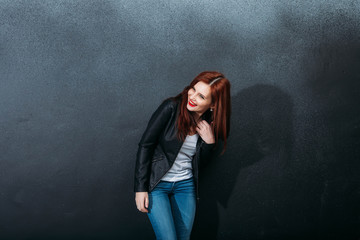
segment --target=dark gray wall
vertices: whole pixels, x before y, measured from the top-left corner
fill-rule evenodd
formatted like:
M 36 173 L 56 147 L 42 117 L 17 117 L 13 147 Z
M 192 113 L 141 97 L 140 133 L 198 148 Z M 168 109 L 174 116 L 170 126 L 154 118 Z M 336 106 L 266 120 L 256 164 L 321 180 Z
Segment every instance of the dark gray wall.
M 164 98 L 176 95 L 202 70 L 219 70 L 231 80 L 233 106 L 232 129 L 227 152 L 201 173 L 200 205 L 193 233 L 193 238 L 229 239 L 359 239 L 360 235 L 360 111 L 360 2 L 347 0 L 333 1 L 277 1 L 273 0 L 241 1 L 138 1 L 38 1 L 0 0 L 0 239 L 148 239 L 154 237 L 147 216 L 138 212 L 134 204 L 133 173 L 137 144 L 151 114 Z

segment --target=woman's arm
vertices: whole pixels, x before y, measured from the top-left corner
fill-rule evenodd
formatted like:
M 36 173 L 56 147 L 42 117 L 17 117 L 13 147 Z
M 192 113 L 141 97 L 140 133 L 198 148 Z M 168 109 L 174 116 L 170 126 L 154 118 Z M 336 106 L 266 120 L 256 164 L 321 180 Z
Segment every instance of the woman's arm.
M 200 151 L 199 168 L 199 169 L 203 169 L 212 159 L 214 157 L 217 155 L 217 151 L 215 151 L 215 143 L 211 144 L 207 144 L 206 142 L 203 142 Z
M 201 144 L 200 153 L 200 155 L 199 168 L 203 168 L 211 159 L 215 153 L 214 149 L 215 147 L 215 137 L 211 126 L 207 121 L 203 120 L 201 120 L 197 125 L 196 129 L 203 141 Z
M 147 127 L 138 145 L 138 148 L 136 160 L 135 172 L 134 191 L 137 192 L 147 192 L 148 190 L 151 162 L 153 155 L 154 150 L 157 145 L 159 136 L 163 130 L 170 118 L 173 113 L 174 107 L 174 102 L 170 99 L 168 99 L 163 102 L 153 114 L 150 119 L 148 123 Z

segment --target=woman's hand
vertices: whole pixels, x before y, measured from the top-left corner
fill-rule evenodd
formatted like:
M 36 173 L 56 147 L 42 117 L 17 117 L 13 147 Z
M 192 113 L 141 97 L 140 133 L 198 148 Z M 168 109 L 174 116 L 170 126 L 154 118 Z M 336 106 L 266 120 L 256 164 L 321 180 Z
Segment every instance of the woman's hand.
M 135 195 L 135 199 L 136 205 L 138 210 L 142 212 L 146 213 L 149 211 L 147 210 L 149 203 L 148 192 L 136 192 Z
M 212 128 L 205 120 L 200 120 L 197 125 L 196 130 L 200 136 L 207 144 L 211 144 L 215 143 L 215 139 L 214 134 Z

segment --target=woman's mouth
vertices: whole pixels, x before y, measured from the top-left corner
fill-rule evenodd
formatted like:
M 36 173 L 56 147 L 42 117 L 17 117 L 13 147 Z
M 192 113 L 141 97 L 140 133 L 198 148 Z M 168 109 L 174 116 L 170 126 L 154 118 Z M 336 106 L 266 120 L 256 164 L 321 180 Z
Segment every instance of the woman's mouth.
M 191 107 L 196 107 L 196 103 L 195 105 L 190 99 L 188 103 Z

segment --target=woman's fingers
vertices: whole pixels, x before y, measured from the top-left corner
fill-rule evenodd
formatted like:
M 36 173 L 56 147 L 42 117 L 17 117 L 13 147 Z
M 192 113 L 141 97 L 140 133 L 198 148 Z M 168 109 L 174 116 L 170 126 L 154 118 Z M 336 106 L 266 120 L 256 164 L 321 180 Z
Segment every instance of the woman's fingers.
M 143 205 L 142 208 L 140 210 L 141 212 L 146 213 L 148 212 L 147 207 L 146 209 Z
M 148 212 L 147 208 L 148 202 L 147 204 L 148 198 L 148 194 L 146 193 L 147 194 L 142 194 L 141 198 L 140 199 L 140 211 L 146 213 L 144 212 Z
M 201 124 L 202 126 L 206 128 L 210 128 L 210 125 L 207 121 L 203 120 L 202 119 Z
M 201 131 L 205 131 L 210 129 L 210 125 L 204 120 L 200 121 L 197 125 L 197 129 Z
M 149 204 L 149 200 L 148 196 L 146 196 L 145 201 L 145 207 L 148 208 Z
M 204 129 L 203 128 L 203 125 L 201 120 L 200 122 L 198 122 L 196 127 L 200 130 Z
M 141 203 L 139 198 L 137 195 L 135 199 L 136 203 L 136 206 L 139 211 L 140 211 L 141 207 Z
M 199 122 L 196 127 L 196 129 L 199 133 L 201 135 L 204 129 L 204 124 L 203 126 L 202 122 Z

